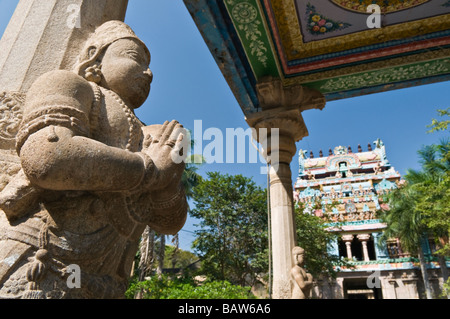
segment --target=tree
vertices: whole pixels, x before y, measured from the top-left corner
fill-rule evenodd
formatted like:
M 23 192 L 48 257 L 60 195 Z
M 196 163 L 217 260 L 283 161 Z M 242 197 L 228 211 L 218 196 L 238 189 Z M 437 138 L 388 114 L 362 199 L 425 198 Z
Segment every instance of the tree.
M 166 245 L 164 269 L 168 269 L 170 268 L 175 269 L 179 269 L 183 272 L 190 266 L 200 260 L 197 256 L 191 252 L 180 249 L 175 246 L 170 245 Z M 174 259 L 173 256 L 174 252 L 176 252 L 176 256 Z
M 427 132 L 431 133 L 439 131 L 444 131 L 448 130 L 448 127 L 450 123 L 450 120 L 441 120 L 433 119 L 431 124 L 428 126 L 427 127 L 431 129 Z M 445 109 L 447 110 L 438 110 L 438 112 L 439 116 L 443 117 L 448 116 L 446 117 L 450 116 L 450 108 Z
M 383 218 L 387 225 L 383 235 L 385 239 L 395 237 L 399 238 L 403 247 L 410 253 L 414 254 L 418 254 L 420 265 L 422 275 L 426 292 L 427 299 L 432 299 L 431 290 L 428 278 L 428 274 L 426 268 L 426 262 L 422 245 L 426 228 L 422 221 L 423 215 L 421 211 L 416 209 L 415 202 L 419 194 L 412 184 L 393 191 L 388 195 L 389 210 L 385 214 Z
M 440 144 L 427 146 L 423 147 L 419 152 L 422 166 L 422 171 L 409 170 L 406 178 L 411 183 L 418 193 L 416 200 L 416 209 L 423 212 L 423 223 L 427 229 L 427 233 L 435 238 L 436 246 L 440 248 L 435 254 L 437 255 L 444 281 L 447 281 L 449 276 L 447 270 L 445 257 L 450 255 L 449 233 L 450 229 L 450 139 L 442 139 Z
M 421 170 L 409 170 L 405 176 L 406 186 L 392 192 L 388 197 L 389 211 L 385 212 L 385 217 L 388 227 L 385 232 L 385 236 L 399 237 L 403 246 L 410 252 L 418 254 L 421 265 L 421 269 L 427 293 L 427 298 L 431 298 L 431 292 L 429 286 L 422 245 L 423 240 L 430 235 L 434 237 L 441 248 L 437 253 L 444 281 L 449 278 L 444 255 L 448 255 L 448 236 L 450 228 L 450 211 L 448 203 L 450 202 L 450 192 L 449 188 L 450 182 L 450 140 L 443 140 L 437 145 L 425 146 L 419 151 Z
M 201 220 L 200 224 L 201 229 L 196 231 L 196 238 L 193 243 L 193 247 L 201 258 L 204 273 L 213 280 L 221 281 L 226 280 L 242 286 L 253 286 L 258 280 L 259 274 L 267 272 L 268 263 L 267 234 L 266 191 L 257 186 L 252 180 L 241 175 L 222 175 L 216 172 L 210 172 L 207 179 L 203 180 L 194 188 L 193 197 L 195 208 L 191 210 L 191 215 Z

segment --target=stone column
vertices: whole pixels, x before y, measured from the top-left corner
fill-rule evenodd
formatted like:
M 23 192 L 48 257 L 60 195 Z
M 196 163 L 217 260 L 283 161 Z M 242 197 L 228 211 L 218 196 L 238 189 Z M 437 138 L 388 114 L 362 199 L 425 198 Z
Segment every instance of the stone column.
M 334 289 L 334 298 L 332 299 L 344 299 L 344 278 L 337 278 L 335 282 Z
M 290 165 L 293 157 L 296 153 L 296 143 L 309 134 L 300 112 L 307 109 L 316 108 L 322 109 L 325 105 L 325 100 L 319 92 L 307 89 L 300 86 L 288 87 L 283 87 L 280 80 L 269 79 L 258 84 L 257 88 L 260 105 L 263 111 L 247 116 L 246 120 L 250 126 L 256 130 L 256 138 L 263 146 L 264 155 L 270 166 L 270 197 L 273 274 L 273 299 L 290 299 L 292 289 L 290 271 L 294 265 L 292 255 L 292 250 L 296 245 L 296 229 L 294 219 L 294 210 L 292 176 Z
M 393 272 L 391 272 L 383 279 L 381 280 L 385 283 L 382 285 L 382 289 L 383 299 L 397 299 L 397 292 L 396 292 L 398 285 L 397 280 Z
M 415 272 L 415 270 L 411 270 L 403 273 L 401 277 L 402 287 L 400 294 L 399 292 L 399 297 L 405 299 L 420 299 L 418 288 L 417 283 L 418 285 L 418 278 Z
M 7 91 L 26 92 L 37 77 L 49 71 L 59 69 L 71 70 L 76 62 L 76 58 L 90 34 L 100 25 L 110 20 L 124 20 L 127 6 L 129 0 L 20 0 L 11 20 L 0 41 L 0 91 Z
M 370 234 L 360 234 L 358 235 L 357 236 L 358 240 L 360 240 L 362 244 L 363 255 L 364 261 L 370 261 L 369 253 L 368 252 L 367 243 L 370 238 Z
M 342 239 L 344 242 L 347 249 L 347 257 L 348 259 L 352 259 L 353 258 L 352 249 L 352 244 L 353 238 L 356 236 L 350 235 L 344 235 L 343 234 Z

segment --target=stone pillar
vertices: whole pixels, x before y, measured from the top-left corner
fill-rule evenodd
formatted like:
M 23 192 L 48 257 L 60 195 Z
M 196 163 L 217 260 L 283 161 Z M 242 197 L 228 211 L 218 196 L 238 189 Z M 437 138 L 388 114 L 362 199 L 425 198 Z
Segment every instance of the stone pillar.
M 357 236 L 358 240 L 360 240 L 362 244 L 363 255 L 364 261 L 370 261 L 369 253 L 368 252 L 367 243 L 370 238 L 370 234 L 360 234 L 358 235 Z
M 76 58 L 90 34 L 99 26 L 108 20 L 124 20 L 127 6 L 129 0 L 20 0 L 11 20 L 0 41 L 0 91 L 7 91 L 26 92 L 37 77 L 49 71 L 59 69 L 72 69 L 76 62 Z
M 383 299 L 397 299 L 397 290 L 396 292 L 398 285 L 397 280 L 393 272 L 390 272 L 383 280 L 384 284 L 382 285 L 382 289 Z
M 334 289 L 334 295 L 333 299 L 344 299 L 344 278 L 337 278 L 335 282 Z
M 257 88 L 260 105 L 263 111 L 247 116 L 246 120 L 250 126 L 256 130 L 256 138 L 263 146 L 264 155 L 270 166 L 270 197 L 273 274 L 273 299 L 290 299 L 292 289 L 290 271 L 294 265 L 292 255 L 292 250 L 296 245 L 296 229 L 294 219 L 294 210 L 292 176 L 290 166 L 293 156 L 297 153 L 295 144 L 308 134 L 301 112 L 307 109 L 316 108 L 322 109 L 325 105 L 325 100 L 319 92 L 298 86 L 284 88 L 280 80 L 269 79 L 258 84 Z
M 401 293 L 399 295 L 400 298 L 405 299 L 420 299 L 418 288 L 418 278 L 415 272 L 415 270 L 411 270 L 403 273 L 401 277 L 402 287 Z
M 345 243 L 347 251 L 347 257 L 348 259 L 352 259 L 353 257 L 351 247 L 352 242 L 354 238 L 354 235 L 350 235 L 352 234 L 348 235 L 344 235 L 343 234 L 342 239 Z

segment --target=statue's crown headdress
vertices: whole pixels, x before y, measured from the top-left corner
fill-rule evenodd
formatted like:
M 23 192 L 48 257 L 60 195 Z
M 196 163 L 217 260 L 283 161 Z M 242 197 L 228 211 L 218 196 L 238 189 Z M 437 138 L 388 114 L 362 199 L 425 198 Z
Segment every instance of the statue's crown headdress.
M 92 64 L 109 45 L 121 39 L 134 39 L 141 43 L 145 50 L 150 61 L 150 53 L 146 45 L 139 39 L 131 28 L 123 22 L 118 20 L 112 20 L 103 24 L 97 28 L 87 41 L 79 57 L 79 63 L 76 69 L 78 74 L 88 65 Z

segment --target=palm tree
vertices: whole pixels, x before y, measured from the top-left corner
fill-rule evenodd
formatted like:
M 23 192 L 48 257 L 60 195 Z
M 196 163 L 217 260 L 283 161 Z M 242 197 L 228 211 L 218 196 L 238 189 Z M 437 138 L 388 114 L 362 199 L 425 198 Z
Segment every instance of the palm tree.
M 423 236 L 425 232 L 426 228 L 422 221 L 422 213 L 415 209 L 415 201 L 418 194 L 414 188 L 410 183 L 408 186 L 392 191 L 389 195 L 389 209 L 384 217 L 387 227 L 384 232 L 385 239 L 396 237 L 400 239 L 403 248 L 413 254 L 417 254 L 419 258 L 421 271 L 424 283 L 427 299 L 432 299 L 431 290 L 428 278 L 428 274 L 426 268 L 426 262 L 422 246 Z
M 188 200 L 192 198 L 193 192 L 193 188 L 199 184 L 202 178 L 197 172 L 200 164 L 188 163 L 182 176 L 181 182 L 182 182 L 186 195 L 186 196 Z
M 419 200 L 417 205 L 420 210 L 424 212 L 425 216 L 424 222 L 429 227 L 428 231 L 432 233 L 436 239 L 436 244 L 440 249 L 437 253 L 438 260 L 443 278 L 445 283 L 449 276 L 446 264 L 444 247 L 448 241 L 449 230 L 448 185 L 450 174 L 450 139 L 442 139 L 438 145 L 425 146 L 419 151 L 420 161 L 422 167 L 422 171 L 409 170 L 406 177 L 420 191 L 422 196 L 418 197 Z M 435 220 L 439 220 L 438 224 Z
M 429 285 L 424 253 L 422 248 L 422 244 L 427 234 L 432 234 L 437 238 L 448 238 L 448 230 L 449 232 L 448 220 L 440 224 L 438 228 L 429 222 L 437 217 L 432 215 L 440 209 L 447 209 L 448 202 L 442 201 L 442 192 L 431 191 L 442 185 L 450 171 L 450 139 L 440 141 L 440 144 L 427 146 L 418 151 L 422 168 L 421 170 L 408 170 L 405 178 L 407 182 L 407 186 L 394 191 L 389 196 L 389 210 L 385 216 L 388 227 L 385 232 L 385 237 L 398 237 L 405 248 L 412 253 L 417 253 L 419 257 L 427 298 L 431 299 L 431 290 Z M 438 258 L 444 282 L 448 280 L 448 271 L 446 265 L 444 254 L 438 254 Z M 440 188 L 445 192 L 445 187 Z M 439 205 L 441 201 L 444 205 Z

